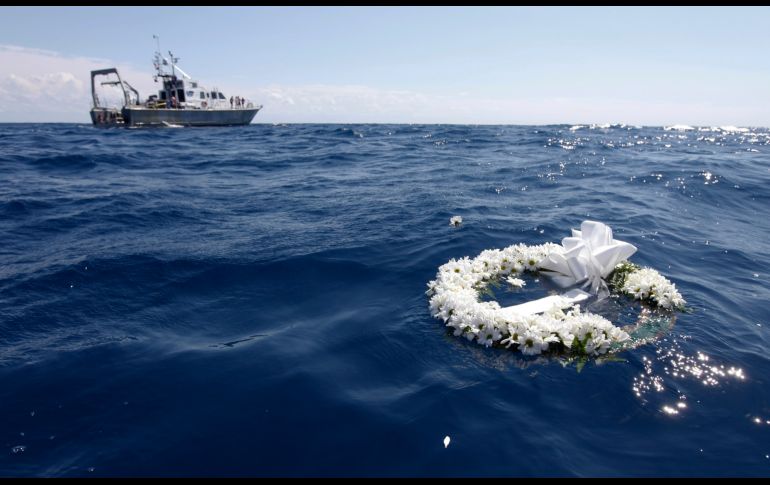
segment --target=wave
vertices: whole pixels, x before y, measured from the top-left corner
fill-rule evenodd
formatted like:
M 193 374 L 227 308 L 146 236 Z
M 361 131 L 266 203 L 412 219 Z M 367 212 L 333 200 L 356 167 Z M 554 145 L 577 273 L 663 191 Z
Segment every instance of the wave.
M 768 129 L 637 127 L 621 125 L 477 126 L 449 125 L 253 125 L 237 129 L 101 130 L 75 125 L 0 125 L 0 337 L 0 429 L 6 430 L 7 458 L 0 466 L 4 475 L 246 475 L 615 475 L 623 473 L 678 475 L 684 467 L 708 474 L 766 475 L 762 427 L 770 392 L 758 379 L 770 371 L 766 356 L 770 263 L 770 224 L 764 216 L 770 199 Z M 601 220 L 638 249 L 631 261 L 656 268 L 673 282 L 691 306 L 659 340 L 620 354 L 615 361 L 590 361 L 583 366 L 552 360 L 529 359 L 503 349 L 488 349 L 455 338 L 429 312 L 425 289 L 441 264 L 491 248 L 559 241 L 586 219 Z M 448 223 L 456 214 L 464 220 L 457 228 Z M 680 363 L 691 370 L 673 376 Z M 757 433 L 735 433 L 749 425 Z M 332 435 L 336 452 L 327 453 Z

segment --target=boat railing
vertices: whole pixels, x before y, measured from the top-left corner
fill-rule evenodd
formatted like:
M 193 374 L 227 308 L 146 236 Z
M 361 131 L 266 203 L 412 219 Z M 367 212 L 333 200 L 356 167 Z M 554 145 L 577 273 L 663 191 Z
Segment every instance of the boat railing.
M 239 110 L 261 108 L 261 105 L 257 106 L 252 102 L 247 102 L 238 106 L 234 106 L 231 108 L 227 108 L 223 106 L 213 106 L 208 103 L 203 103 L 199 106 L 193 105 L 188 105 L 184 103 L 177 107 L 171 106 L 169 104 L 166 100 L 156 99 L 144 101 L 144 107 L 148 109 L 190 109 L 211 110 L 215 111 L 229 109 Z

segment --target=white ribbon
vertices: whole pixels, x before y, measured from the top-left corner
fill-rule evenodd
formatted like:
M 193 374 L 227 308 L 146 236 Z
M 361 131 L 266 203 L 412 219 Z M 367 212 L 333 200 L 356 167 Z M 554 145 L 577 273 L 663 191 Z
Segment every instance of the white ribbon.
M 514 319 L 518 317 L 541 313 L 550 310 L 555 307 L 562 309 L 570 307 L 577 303 L 587 300 L 591 295 L 579 289 L 573 289 L 559 295 L 553 295 L 517 305 L 501 308 L 501 315 L 509 319 Z
M 584 282 L 583 288 L 589 288 L 590 294 L 575 288 L 560 295 L 553 295 L 518 305 L 502 308 L 503 315 L 511 318 L 515 315 L 524 316 L 546 311 L 554 307 L 565 308 L 588 299 L 592 295 L 596 295 L 600 301 L 609 295 L 609 290 L 604 280 L 612 271 L 617 264 L 625 260 L 635 253 L 638 248 L 628 243 L 613 239 L 611 228 L 603 223 L 592 221 L 583 221 L 580 231 L 572 229 L 572 236 L 562 239 L 563 253 L 552 252 L 538 265 L 554 282 L 563 288 Z
M 557 274 L 548 274 L 557 285 L 564 287 L 582 283 L 584 288 L 590 288 L 590 292 L 602 299 L 609 295 L 608 288 L 604 280 L 612 271 L 617 264 L 625 260 L 636 252 L 637 248 L 629 243 L 613 239 L 612 229 L 603 223 L 592 221 L 584 221 L 581 225 L 581 231 L 572 230 L 572 237 L 567 237 L 562 240 L 563 254 L 552 253 L 538 265 L 542 268 Z

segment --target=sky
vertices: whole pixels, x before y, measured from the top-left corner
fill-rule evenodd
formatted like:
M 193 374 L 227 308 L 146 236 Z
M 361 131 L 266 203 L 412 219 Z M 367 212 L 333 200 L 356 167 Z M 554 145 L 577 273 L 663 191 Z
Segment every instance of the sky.
M 217 87 L 228 96 L 239 95 L 264 106 L 254 122 L 294 123 L 603 124 L 723 126 L 770 126 L 770 7 L 164 7 L 0 7 L 0 122 L 89 122 L 91 69 L 114 67 L 145 97 L 156 92 L 152 62 L 158 34 L 162 53 L 172 51 L 185 71 L 208 87 Z

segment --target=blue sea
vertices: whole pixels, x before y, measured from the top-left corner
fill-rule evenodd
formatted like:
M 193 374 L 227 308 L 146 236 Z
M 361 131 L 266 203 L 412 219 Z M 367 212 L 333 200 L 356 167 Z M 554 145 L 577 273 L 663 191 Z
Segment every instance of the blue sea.
M 0 476 L 769 476 L 770 467 L 770 130 L 729 127 L 370 125 L 252 125 L 238 128 L 102 129 L 76 124 L 0 124 Z M 482 346 L 452 335 L 429 311 L 425 290 L 441 264 L 491 248 L 559 241 L 585 220 L 602 221 L 639 249 L 630 261 L 655 268 L 678 286 L 690 309 L 648 343 L 603 359 L 574 362 Z M 540 287 L 531 279 L 522 295 L 535 295 Z M 448 224 L 452 216 L 462 216 L 460 227 Z

